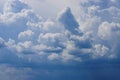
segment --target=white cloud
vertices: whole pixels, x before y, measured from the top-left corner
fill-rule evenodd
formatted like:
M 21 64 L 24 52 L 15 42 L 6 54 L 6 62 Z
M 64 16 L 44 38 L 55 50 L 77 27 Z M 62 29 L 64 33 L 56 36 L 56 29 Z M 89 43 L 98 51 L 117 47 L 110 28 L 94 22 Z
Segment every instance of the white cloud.
M 107 57 L 105 56 L 109 54 L 110 56 L 110 53 L 109 50 L 110 52 L 109 48 L 108 48 L 105 46 L 100 44 L 96 44 L 96 46 L 95 44 L 93 48 L 95 49 L 92 49 L 96 51 L 93 51 L 94 55 L 93 53 L 93 58 L 102 57 Z
M 34 32 L 30 30 L 26 30 L 28 31 L 20 32 L 18 36 L 19 39 L 30 38 L 34 35 Z
M 100 25 L 98 33 L 99 37 L 107 43 L 107 46 L 108 44 L 111 49 L 111 51 L 114 55 L 115 54 L 119 55 L 119 50 L 120 52 L 119 48 L 120 42 L 119 44 L 120 38 L 119 40 L 120 34 L 120 24 L 118 23 L 111 22 L 113 23 L 106 22 L 104 22 Z
M 120 53 L 119 55 L 120 49 L 119 50 L 120 41 L 120 23 L 119 25 L 120 18 L 119 20 L 120 12 L 119 6 L 118 4 L 119 0 L 108 0 L 104 1 L 98 0 L 94 1 L 94 0 L 59 0 L 51 0 L 53 1 L 45 0 L 9 0 L 5 5 L 2 12 L 0 14 L 0 64 L 6 64 L 11 65 L 15 67 L 20 67 L 20 70 L 12 68 L 7 66 L 8 68 L 4 74 L 3 71 L 0 72 L 0 76 L 2 73 L 4 77 L 6 74 L 10 74 L 10 80 L 12 76 L 11 73 L 15 74 L 19 77 L 23 79 L 20 80 L 26 80 L 30 79 L 31 75 L 31 72 L 30 76 L 26 76 L 28 73 L 25 72 L 27 70 L 25 67 L 31 68 L 32 69 L 37 68 L 41 69 L 41 68 L 45 67 L 45 70 L 49 68 L 50 70 L 55 64 L 55 66 L 58 64 L 63 65 L 65 64 L 69 66 L 70 65 L 78 65 L 75 63 L 81 63 L 85 61 L 92 61 L 101 59 L 105 60 L 114 59 L 114 58 L 119 59 Z M 41 75 L 38 71 L 34 71 L 36 72 L 32 72 L 33 73 L 32 77 L 37 75 L 37 77 L 39 73 Z M 46 73 L 44 74 L 49 74 L 50 72 L 48 71 L 42 71 Z M 58 15 L 56 21 L 56 16 L 59 11 L 61 12 Z M 28 71 L 28 72 L 32 71 L 28 69 Z M 24 75 L 18 75 L 19 73 Z M 18 78 L 14 77 L 15 79 L 16 80 Z M 30 5 L 32 9 L 29 8 Z M 67 8 L 63 8 L 67 6 Z M 0 66 L 0 70 L 2 70 L 1 68 Z M 7 78 L 3 78 L 5 79 L 7 80 Z M 3 0 L 2 3 L 4 2 Z
M 63 44 L 65 39 L 63 34 L 59 33 L 49 33 L 43 34 L 41 33 L 38 38 L 38 42 L 42 44 L 45 44 L 49 46 L 59 46 Z M 63 42 L 63 43 L 62 44 L 62 42 Z
M 66 42 L 65 46 L 66 44 L 66 49 L 64 49 L 61 55 L 61 56 L 64 62 L 65 60 L 65 62 L 68 61 L 74 60 L 77 61 L 81 61 L 81 58 L 79 56 L 75 56 L 75 54 L 80 54 L 76 52 L 78 52 L 78 50 L 73 41 L 70 41 Z
M 3 13 L 0 14 L 0 25 L 1 23 L 0 30 L 0 36 L 4 39 L 5 37 L 5 44 L 7 47 L 9 49 L 17 54 L 21 53 L 32 53 L 32 55 L 39 55 L 44 56 L 46 60 L 47 58 L 53 60 L 59 58 L 60 61 L 73 61 L 71 60 L 78 61 L 85 60 L 86 55 L 88 55 L 89 59 L 92 59 L 93 56 L 97 58 L 102 57 L 109 56 L 108 53 L 109 51 L 111 56 L 113 52 L 117 51 L 117 53 L 119 52 L 118 48 L 119 40 L 118 38 L 120 33 L 119 32 L 119 8 L 110 6 L 105 8 L 100 8 L 103 7 L 99 4 L 102 2 L 98 0 L 96 1 L 91 0 L 91 4 L 89 0 L 81 1 L 83 0 L 71 1 L 73 0 L 68 1 L 68 0 L 64 1 L 56 1 L 52 2 L 47 0 L 45 1 L 41 1 L 41 3 L 37 3 L 40 1 L 36 1 L 30 0 L 32 1 L 24 0 L 13 0 L 5 4 L 4 8 Z M 39 15 L 34 13 L 34 10 L 30 9 L 25 3 L 26 3 L 32 6 L 37 6 L 35 7 L 40 8 L 36 5 L 33 5 L 33 3 L 39 4 L 43 4 L 39 6 L 45 6 L 45 8 L 49 8 L 44 4 L 49 4 L 50 7 L 52 3 L 57 3 L 48 9 L 52 12 L 54 8 L 53 7 L 58 5 L 59 2 L 62 4 L 59 4 L 58 8 L 62 10 L 58 15 L 56 20 L 55 18 L 49 19 L 50 18 L 45 19 L 40 17 Z M 65 9 L 61 8 L 63 2 L 65 2 L 64 6 L 70 6 L 66 8 Z M 110 13 L 106 15 L 111 17 L 105 18 L 105 13 Z M 1 46 L 4 42 L 1 38 L 0 43 Z M 108 43 L 104 43 L 101 41 L 105 40 L 109 42 Z M 76 11 L 80 13 L 81 14 L 79 14 L 73 11 Z M 115 44 L 113 48 L 111 44 Z M 55 12 L 54 17 L 56 16 L 57 12 L 56 14 Z M 46 13 L 45 16 L 50 13 Z M 44 9 L 43 9 L 39 11 L 46 10 Z M 117 39 L 113 41 L 114 40 L 112 38 Z M 82 29 L 83 33 L 81 31 Z M 74 5 L 73 7 L 71 6 Z M 73 15 L 76 14 L 75 16 Z
M 54 60 L 59 59 L 60 56 L 58 54 L 54 53 L 52 53 L 52 54 L 48 56 L 49 61 L 50 60 Z
M 101 39 L 106 40 L 110 41 L 108 40 L 113 41 L 113 39 L 118 40 L 119 40 L 118 37 L 120 37 L 119 33 L 120 35 L 120 24 L 118 23 L 116 23 L 112 22 L 114 23 L 104 22 L 100 25 L 99 29 L 98 34 L 99 35 Z
M 30 75 L 27 74 L 33 71 L 29 68 L 19 69 L 18 69 L 11 66 L 5 65 L 0 65 L 0 79 L 10 80 L 10 79 L 14 80 L 18 80 L 27 79 L 31 78 Z
M 19 42 L 16 46 L 17 47 L 15 47 L 18 52 L 20 52 L 31 49 L 32 43 L 31 41 L 24 41 L 26 42 L 21 43 L 23 42 Z
M 19 38 L 18 37 L 18 34 L 21 32 L 25 31 L 28 27 L 27 22 L 36 22 L 40 20 L 41 18 L 37 15 L 30 9 L 25 7 L 24 9 L 24 7 L 20 8 L 20 9 L 17 13 L 13 11 L 11 11 L 14 10 L 15 10 L 13 6 L 12 8 L 12 4 L 13 4 L 19 8 L 19 6 L 26 5 L 27 7 L 27 5 L 17 0 L 14 1 L 15 0 L 12 0 L 12 2 L 11 0 L 9 4 L 9 1 L 7 4 L 9 5 L 4 6 L 7 8 L 11 7 L 10 8 L 11 9 L 10 11 L 6 11 L 6 12 L 0 14 L 0 26 L 1 24 L 0 29 L 1 27 L 0 32 L 0 36 L 4 38 L 5 38 L 5 40 L 10 38 L 15 39 Z M 18 5 L 19 4 L 21 5 Z
M 53 1 L 45 0 L 35 0 L 37 1 L 32 0 L 28 1 L 30 0 L 20 0 L 24 2 L 33 8 L 35 12 L 39 14 L 45 18 L 56 18 L 58 12 L 64 8 L 67 7 L 69 7 L 73 10 L 74 14 L 79 15 L 77 14 L 78 12 L 79 7 L 78 6 L 80 1 L 78 0 L 75 1 L 71 0 L 51 0 Z M 35 4 L 37 5 L 34 5 Z M 49 6 L 46 6 L 47 5 Z
M 28 8 L 28 6 L 22 2 L 18 0 L 8 0 L 4 6 L 4 12 L 3 10 L 4 13 L 11 12 L 17 13 L 22 11 L 24 9 Z
M 62 56 L 61 54 L 62 60 L 63 62 L 76 61 L 81 62 L 82 61 L 80 57 L 75 57 L 77 56 L 72 55 L 65 51 L 63 51 Z

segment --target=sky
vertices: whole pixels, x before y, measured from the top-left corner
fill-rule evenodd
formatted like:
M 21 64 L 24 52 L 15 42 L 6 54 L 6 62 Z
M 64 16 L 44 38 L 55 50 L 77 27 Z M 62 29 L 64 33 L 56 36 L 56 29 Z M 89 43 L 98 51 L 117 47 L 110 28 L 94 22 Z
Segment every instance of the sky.
M 120 78 L 120 38 L 120 0 L 0 0 L 0 80 L 119 80 Z

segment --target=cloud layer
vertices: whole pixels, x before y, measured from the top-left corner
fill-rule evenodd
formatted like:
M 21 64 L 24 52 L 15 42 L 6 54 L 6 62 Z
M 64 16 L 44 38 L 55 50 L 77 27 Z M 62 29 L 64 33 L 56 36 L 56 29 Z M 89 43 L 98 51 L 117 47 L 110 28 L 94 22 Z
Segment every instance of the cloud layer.
M 106 62 L 105 69 L 109 65 L 107 61 L 111 63 L 119 61 L 119 56 L 120 48 L 119 50 L 120 40 L 120 14 L 119 0 L 109 0 L 103 1 L 99 0 L 93 1 L 95 0 L 84 0 L 86 1 L 78 0 L 71 5 L 72 1 L 65 1 L 66 3 L 65 5 L 70 7 L 65 8 L 59 12 L 56 18 L 48 19 L 44 18 L 35 12 L 33 6 L 32 9 L 30 8 L 31 4 L 27 3 L 27 1 L 21 0 L 9 0 L 4 4 L 4 8 L 0 14 L 0 66 L 1 64 L 0 71 L 0 79 L 8 80 L 12 79 L 13 80 L 39 80 L 39 79 L 48 80 L 45 76 L 46 75 L 52 79 L 61 80 L 60 75 L 63 79 L 76 80 L 80 79 L 81 75 L 83 75 L 82 79 L 86 80 L 90 78 L 90 80 L 95 80 L 89 77 L 90 73 L 84 70 L 86 69 L 94 74 L 96 71 L 90 71 L 90 68 L 95 66 L 96 70 L 102 68 L 103 63 L 101 63 L 102 61 Z M 40 1 L 41 3 L 46 4 L 52 4 L 48 1 Z M 100 77 L 101 72 L 95 75 Z M 100 65 L 94 64 L 96 60 Z M 83 74 L 80 70 L 80 66 L 83 70 Z M 109 69 L 111 73 L 114 67 Z M 2 69 L 6 71 L 1 74 Z M 49 13 L 44 13 L 46 17 Z M 87 73 L 88 78 L 84 78 Z M 52 72 L 55 76 L 51 75 Z M 104 76 L 102 76 L 101 79 L 103 79 Z M 118 66 L 116 69 L 119 70 Z M 71 77 L 69 76 L 74 75 Z M 111 76 L 114 77 L 116 76 Z

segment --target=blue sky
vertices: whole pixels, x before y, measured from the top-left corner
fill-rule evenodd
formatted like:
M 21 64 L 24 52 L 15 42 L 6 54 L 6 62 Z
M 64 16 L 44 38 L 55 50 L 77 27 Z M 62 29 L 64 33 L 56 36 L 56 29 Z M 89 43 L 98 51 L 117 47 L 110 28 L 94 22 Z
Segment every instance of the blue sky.
M 120 0 L 0 0 L 0 80 L 115 80 L 113 79 L 120 80 L 120 58 L 119 60 L 120 54 L 120 23 Z

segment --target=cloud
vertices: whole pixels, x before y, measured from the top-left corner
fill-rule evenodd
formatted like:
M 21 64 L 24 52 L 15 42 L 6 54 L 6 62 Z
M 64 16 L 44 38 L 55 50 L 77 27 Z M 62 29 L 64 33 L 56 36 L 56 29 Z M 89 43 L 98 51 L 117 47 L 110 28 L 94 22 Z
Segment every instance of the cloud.
M 41 54 L 45 53 L 47 59 L 48 55 L 47 53 L 51 54 L 54 53 L 58 55 L 61 59 L 68 60 L 81 60 L 81 57 L 85 58 L 84 57 L 88 54 L 90 59 L 92 59 L 89 54 L 90 52 L 92 56 L 97 55 L 95 56 L 107 55 L 108 51 L 108 50 L 112 48 L 112 52 L 110 52 L 111 55 L 114 50 L 110 45 L 107 45 L 114 41 L 108 39 L 113 35 L 112 33 L 119 36 L 118 31 L 112 31 L 112 28 L 106 26 L 111 26 L 109 25 L 115 26 L 119 26 L 119 24 L 115 24 L 116 20 L 114 18 L 113 20 L 114 14 L 109 14 L 109 16 L 113 15 L 111 19 L 115 22 L 110 24 L 109 24 L 109 20 L 104 18 L 106 20 L 108 20 L 108 23 L 102 21 L 102 17 L 104 17 L 103 13 L 110 13 L 110 11 L 115 12 L 115 11 L 119 12 L 119 10 L 116 6 L 114 7 L 99 8 L 103 5 L 97 3 L 101 3 L 101 1 L 96 1 L 98 2 L 91 1 L 90 3 L 92 4 L 88 5 L 89 1 L 83 2 L 80 1 L 79 3 L 82 3 L 80 7 L 83 6 L 81 9 L 83 8 L 83 12 L 86 13 L 79 17 L 81 19 L 79 23 L 78 19 L 72 14 L 72 10 L 68 7 L 62 10 L 58 15 L 57 20 L 53 20 L 49 19 L 45 20 L 40 17 L 40 16 L 36 14 L 29 8 L 27 7 L 30 7 L 23 2 L 25 1 L 20 1 L 14 0 L 7 3 L 6 3 L 4 8 L 5 12 L 1 14 L 1 33 L 1 37 L 5 38 L 6 41 L 8 40 L 8 42 L 6 42 L 6 46 L 10 49 L 19 53 L 31 53 L 36 55 L 41 53 Z M 107 44 L 103 44 L 101 39 L 105 40 L 107 39 L 109 43 Z M 115 49 L 117 46 L 117 42 L 119 41 L 116 41 Z M 97 38 L 100 38 L 101 40 L 97 40 Z M 6 30 L 4 33 L 3 29 Z M 110 31 L 105 31 L 108 29 Z M 81 17 L 85 17 L 84 19 Z M 101 53 L 101 55 L 98 54 Z M 83 4 L 88 4 L 86 5 Z M 96 50 L 101 50 L 99 51 Z
M 8 25 L 10 26 L 12 26 L 18 23 L 15 21 L 17 21 L 21 22 L 23 27 L 23 29 L 18 29 L 20 30 L 15 32 L 17 37 L 16 38 L 12 37 L 13 35 L 13 33 L 7 37 L 9 38 L 7 39 L 12 38 L 14 39 L 7 42 L 6 43 L 9 48 L 18 52 L 18 53 L 37 54 L 41 54 L 45 53 L 47 59 L 48 54 L 46 53 L 50 53 L 52 56 L 52 53 L 58 53 L 60 58 L 64 60 L 80 60 L 81 62 L 81 57 L 83 57 L 83 58 L 88 54 L 90 59 L 90 57 L 89 53 L 91 53 L 91 56 L 97 55 L 96 56 L 101 56 L 102 54 L 100 55 L 99 55 L 100 51 L 95 51 L 98 50 L 106 49 L 106 51 L 103 50 L 103 55 L 106 55 L 108 50 L 109 50 L 110 46 L 105 45 L 101 43 L 98 43 L 99 41 L 95 39 L 100 36 L 95 35 L 97 34 L 97 28 L 99 27 L 101 20 L 100 15 L 95 15 L 96 12 L 101 11 L 98 13 L 100 13 L 104 10 L 99 9 L 99 6 L 97 6 L 98 1 L 97 3 L 96 1 L 95 5 L 88 6 L 85 8 L 88 8 L 88 13 L 85 14 L 85 20 L 84 23 L 80 24 L 82 26 L 79 26 L 79 24 L 77 21 L 77 20 L 72 13 L 71 9 L 67 7 L 67 8 L 62 10 L 59 14 L 57 18 L 57 20 L 49 20 L 51 19 L 43 20 L 30 9 L 28 7 L 26 8 L 25 6 L 21 7 L 19 11 L 17 13 L 11 10 L 5 13 L 10 14 L 11 11 L 14 17 L 16 15 L 17 18 L 12 19 L 15 20 Z M 26 4 L 20 1 L 12 1 L 10 2 L 8 7 L 12 5 L 14 2 L 14 6 L 16 4 L 26 5 L 27 6 Z M 81 30 L 84 28 L 82 27 L 87 27 L 83 29 L 87 29 L 84 33 L 84 30 L 82 34 Z M 16 29 L 17 24 L 13 29 L 13 30 L 17 30 Z M 100 46 L 96 47 L 97 44 L 102 45 L 103 45 L 103 46 Z M 2 24 L 6 24 L 6 22 L 2 22 Z M 82 4 L 86 4 L 89 2 L 86 2 Z M 98 33 L 100 32 L 102 35 L 99 28 Z M 91 18 L 93 15 L 93 21 Z M 22 22 L 20 21 L 24 20 L 26 21 Z M 5 15 L 7 14 L 2 14 L 2 16 Z M 86 17 L 89 15 L 91 17 Z M 18 27 L 20 28 L 19 24 Z M 13 8 L 15 11 L 14 7 Z M 18 37 L 18 41 L 17 39 Z
M 112 22 L 114 23 L 104 22 L 100 25 L 98 33 L 100 37 L 104 40 L 111 40 L 117 38 L 119 35 L 119 30 L 120 24 L 118 23 L 116 23 Z
M 2 73 L 2 69 L 6 71 L 3 75 L 2 79 L 8 79 L 3 76 L 10 74 L 10 80 L 15 74 L 19 78 L 18 80 L 37 80 L 41 79 L 45 80 L 52 79 L 58 80 L 63 78 L 71 80 L 76 79 L 74 80 L 80 79 L 82 73 L 83 80 L 90 78 L 92 80 L 97 77 L 91 78 L 90 74 L 97 71 L 92 70 L 91 72 L 91 68 L 98 69 L 103 68 L 101 66 L 103 62 L 106 63 L 105 69 L 109 67 L 107 62 L 118 64 L 119 60 L 119 51 L 120 53 L 119 45 L 120 45 L 119 41 L 120 33 L 119 14 L 120 10 L 118 4 L 119 0 L 108 0 L 104 1 L 96 0 L 97 1 L 91 0 L 87 0 L 83 1 L 81 0 L 73 1 L 69 0 L 63 1 L 64 0 L 51 2 L 47 0 L 39 2 L 46 8 L 52 5 L 44 5 L 47 4 L 51 4 L 56 3 L 49 9 L 51 10 L 45 9 L 50 11 L 50 15 L 55 12 L 54 17 L 56 17 L 57 11 L 53 11 L 54 9 L 53 7 L 56 5 L 58 9 L 62 9 L 56 18 L 48 17 L 49 13 L 43 13 L 48 18 L 40 17 L 39 13 L 35 13 L 34 8 L 32 10 L 30 7 L 31 2 L 38 4 L 39 0 L 34 1 L 16 0 L 9 0 L 5 5 L 2 12 L 0 14 L 0 65 L 6 65 L 1 67 L 0 68 L 0 77 Z M 62 5 L 57 6 L 59 2 L 61 3 L 65 2 L 64 6 L 70 6 L 66 8 L 61 7 Z M 43 7 L 38 7 L 40 6 L 35 5 L 40 11 L 44 10 Z M 98 76 L 102 75 L 100 71 L 100 75 L 96 74 Z M 30 4 L 27 5 L 27 2 L 30 2 Z M 88 78 L 85 77 L 87 73 Z M 83 70 L 83 73 L 80 71 Z M 112 67 L 112 69 L 114 68 L 116 67 Z M 16 80 L 15 76 L 14 79 Z
M 0 36 L 0 48 L 5 46 L 5 42 Z
M 65 40 L 64 39 L 64 35 L 63 35 L 60 33 L 47 33 L 45 34 L 40 34 L 38 40 L 38 42 L 44 44 L 48 45 L 52 46 L 50 45 L 54 46 L 54 45 L 59 46 L 59 41 L 61 44 L 61 41 Z M 61 37 L 60 38 L 60 36 L 61 36 Z M 57 44 L 58 44 L 58 45 L 57 45 Z
M 106 47 L 106 46 L 99 44 L 95 44 L 97 45 L 93 45 L 95 46 L 93 47 L 95 51 L 93 51 L 94 55 L 93 54 L 93 58 L 102 57 L 107 57 L 105 56 L 110 54 L 110 52 L 109 48 Z
M 52 60 L 59 59 L 59 55 L 55 53 L 53 53 L 47 57 L 49 58 L 47 59 Z
M 30 30 L 26 30 L 28 31 L 21 32 L 18 34 L 18 38 L 21 39 L 22 38 L 23 39 L 28 37 L 29 38 L 33 36 L 34 34 L 35 33 Z
M 19 80 L 25 79 L 29 79 L 30 75 L 27 74 L 31 72 L 31 69 L 30 68 L 18 69 L 15 68 L 7 65 L 0 65 L 0 79 L 10 80 L 10 79 L 14 80 L 18 79 Z
M 26 30 L 28 26 L 27 25 L 28 20 L 30 22 L 32 22 L 37 21 L 41 18 L 35 14 L 34 13 L 31 9 L 24 7 L 23 5 L 24 5 L 28 6 L 22 2 L 18 0 L 10 0 L 10 3 L 9 1 L 4 5 L 7 5 L 3 8 L 9 8 L 12 10 L 7 11 L 0 14 L 0 26 L 1 24 L 0 29 L 1 27 L 0 32 L 0 36 L 4 38 L 5 40 L 10 38 L 17 39 L 18 34 L 21 32 Z M 15 8 L 14 6 L 17 6 L 16 8 L 21 8 L 17 11 L 17 13 L 13 11 L 17 9 L 14 9 Z M 18 6 L 22 6 L 23 6 L 22 8 Z M 6 10 L 4 9 L 3 9 L 3 11 Z M 11 5 L 15 5 L 13 6 Z M 32 16 L 32 20 L 31 18 Z
M 3 13 L 4 11 L 4 13 L 11 12 L 17 13 L 22 11 L 24 9 L 28 8 L 28 6 L 22 2 L 21 2 L 18 0 L 7 0 L 9 1 L 5 4 L 4 9 Z
M 120 34 L 119 36 L 120 32 L 120 28 L 119 30 L 120 26 L 120 24 L 118 23 L 111 22 L 113 23 L 105 22 L 104 22 L 100 25 L 99 29 L 98 34 L 101 39 L 107 42 L 107 46 L 108 44 L 111 49 L 111 52 L 115 54 L 119 55 L 119 40 Z
M 66 29 L 72 33 L 77 34 L 77 31 L 74 29 L 77 29 L 79 25 L 78 24 L 73 15 L 71 12 L 70 8 L 68 7 L 62 11 L 61 12 L 60 14 L 59 12 L 58 19 L 62 24 L 63 24 Z

